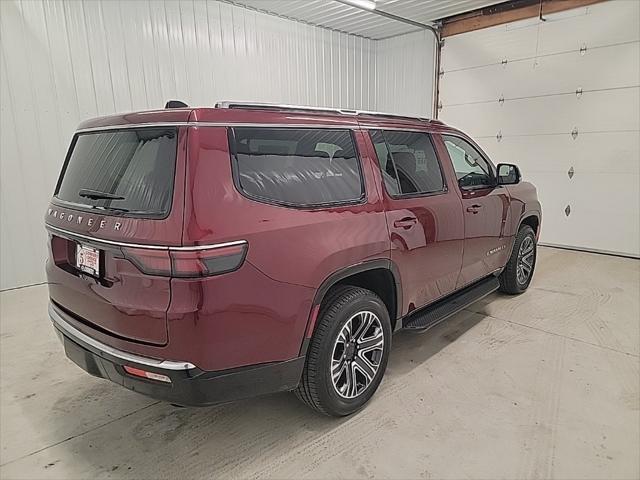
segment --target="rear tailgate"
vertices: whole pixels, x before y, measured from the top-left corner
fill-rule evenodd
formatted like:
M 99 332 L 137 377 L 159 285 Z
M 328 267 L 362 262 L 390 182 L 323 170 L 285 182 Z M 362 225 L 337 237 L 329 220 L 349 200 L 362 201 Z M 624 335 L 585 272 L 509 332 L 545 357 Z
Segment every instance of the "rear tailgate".
M 107 129 L 80 133 L 74 138 L 46 217 L 50 251 L 47 269 L 51 299 L 56 306 L 85 326 L 119 338 L 155 345 L 164 345 L 168 342 L 166 313 L 171 299 L 171 277 L 154 268 L 156 262 L 163 263 L 168 246 L 181 245 L 184 189 L 184 151 L 186 147 L 186 129 L 175 127 L 148 127 Z

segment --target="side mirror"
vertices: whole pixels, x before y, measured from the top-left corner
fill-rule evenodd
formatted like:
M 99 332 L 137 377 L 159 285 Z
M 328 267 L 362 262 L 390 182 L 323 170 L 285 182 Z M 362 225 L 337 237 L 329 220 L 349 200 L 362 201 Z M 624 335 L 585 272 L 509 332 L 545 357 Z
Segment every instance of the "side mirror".
M 516 165 L 503 163 L 497 165 L 497 181 L 498 185 L 510 185 L 519 183 L 521 179 L 521 175 L 519 170 Z

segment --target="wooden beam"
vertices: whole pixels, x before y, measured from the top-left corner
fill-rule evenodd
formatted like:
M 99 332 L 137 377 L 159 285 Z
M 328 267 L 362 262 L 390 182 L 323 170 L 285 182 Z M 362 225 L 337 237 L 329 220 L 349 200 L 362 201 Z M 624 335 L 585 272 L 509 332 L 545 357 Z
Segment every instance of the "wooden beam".
M 475 12 L 471 12 L 443 20 L 443 24 L 441 34 L 442 38 L 450 36 L 494 26 L 539 16 L 541 11 L 540 2 L 534 4 L 530 4 L 508 10 L 501 11 L 496 13 L 484 13 L 486 9 L 482 9 Z M 607 0 L 542 0 L 542 16 L 571 9 L 579 8 Z

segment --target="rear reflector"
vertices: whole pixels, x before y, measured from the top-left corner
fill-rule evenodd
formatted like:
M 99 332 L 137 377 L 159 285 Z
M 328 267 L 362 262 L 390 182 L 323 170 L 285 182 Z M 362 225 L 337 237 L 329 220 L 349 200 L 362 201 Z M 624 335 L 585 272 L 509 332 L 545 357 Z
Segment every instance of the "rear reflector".
M 136 265 L 139 270 L 150 275 L 155 275 L 188 278 L 206 277 L 235 271 L 243 264 L 248 248 L 247 243 L 232 245 L 194 250 L 154 250 L 141 248 L 123 247 L 122 251 L 126 258 Z
M 124 370 L 129 374 L 133 376 L 155 380 L 168 383 L 171 383 L 171 379 L 165 375 L 152 372 L 145 371 L 137 368 L 128 366 L 123 366 Z
M 315 305 L 312 310 L 311 312 L 306 334 L 306 338 L 311 338 L 312 335 L 314 330 L 315 324 L 316 323 L 319 311 L 320 305 Z

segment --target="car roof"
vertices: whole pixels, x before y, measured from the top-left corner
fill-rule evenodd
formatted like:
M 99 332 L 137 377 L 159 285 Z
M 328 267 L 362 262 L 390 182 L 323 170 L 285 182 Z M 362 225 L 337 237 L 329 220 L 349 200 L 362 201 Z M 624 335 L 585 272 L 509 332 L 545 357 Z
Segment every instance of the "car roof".
M 100 129 L 129 128 L 133 126 L 170 125 L 190 124 L 249 125 L 271 126 L 280 125 L 307 127 L 354 128 L 398 128 L 438 130 L 448 127 L 439 120 L 386 113 L 339 109 L 327 107 L 315 107 L 269 104 L 221 102 L 214 107 L 193 107 L 169 108 L 126 113 L 94 118 L 83 122 L 78 126 L 78 131 Z

